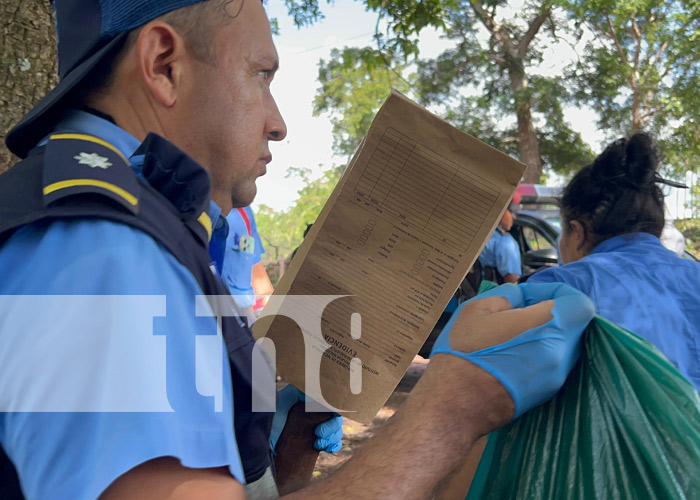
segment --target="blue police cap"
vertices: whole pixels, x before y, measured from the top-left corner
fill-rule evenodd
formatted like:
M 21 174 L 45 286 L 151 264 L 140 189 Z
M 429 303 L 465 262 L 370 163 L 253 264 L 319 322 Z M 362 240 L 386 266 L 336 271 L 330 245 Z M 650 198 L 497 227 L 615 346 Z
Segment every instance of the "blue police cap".
M 129 31 L 165 13 L 199 2 L 204 0 L 161 0 L 155 1 L 133 0 L 56 0 L 52 2 L 56 16 L 56 29 L 58 41 L 58 71 L 60 80 L 58 85 L 53 89 L 8 132 L 5 140 L 8 148 L 16 155 L 23 158 L 50 130 L 63 109 L 64 98 L 100 61 L 115 54 L 123 44 Z

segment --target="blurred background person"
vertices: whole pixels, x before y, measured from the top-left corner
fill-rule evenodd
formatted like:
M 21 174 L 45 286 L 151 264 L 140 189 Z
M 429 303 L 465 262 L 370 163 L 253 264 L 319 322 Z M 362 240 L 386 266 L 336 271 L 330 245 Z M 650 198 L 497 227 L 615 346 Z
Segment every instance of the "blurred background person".
M 509 205 L 478 259 L 482 267 L 482 274 L 484 279 L 500 284 L 517 282 L 522 272 L 520 250 L 518 244 L 509 232 L 513 225 L 514 216 L 520 210 L 515 201 L 511 201 Z
M 255 310 L 260 309 L 267 303 L 269 296 L 274 290 L 265 268 L 261 261 L 261 257 L 265 250 L 260 237 L 253 212 L 250 207 L 232 209 L 226 218 L 229 225 L 229 233 L 227 238 L 222 275 L 240 310 L 248 319 L 249 326 L 255 321 Z

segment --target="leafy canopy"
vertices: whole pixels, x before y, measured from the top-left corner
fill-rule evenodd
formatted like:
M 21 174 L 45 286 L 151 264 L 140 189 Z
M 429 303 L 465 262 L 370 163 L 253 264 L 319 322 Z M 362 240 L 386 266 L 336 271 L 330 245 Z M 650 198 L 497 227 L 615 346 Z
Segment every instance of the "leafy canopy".
M 700 82 L 700 53 L 697 49 L 700 38 L 700 4 L 695 0 L 639 0 L 620 2 L 609 0 L 571 0 L 568 5 L 571 20 L 577 27 L 581 36 L 592 33 L 579 62 L 570 72 L 569 77 L 575 84 L 577 101 L 592 106 L 601 114 L 598 125 L 611 139 L 643 129 L 653 133 L 659 140 L 666 155 L 667 175 L 682 177 L 686 170 L 698 171 L 700 156 L 700 95 L 697 90 Z

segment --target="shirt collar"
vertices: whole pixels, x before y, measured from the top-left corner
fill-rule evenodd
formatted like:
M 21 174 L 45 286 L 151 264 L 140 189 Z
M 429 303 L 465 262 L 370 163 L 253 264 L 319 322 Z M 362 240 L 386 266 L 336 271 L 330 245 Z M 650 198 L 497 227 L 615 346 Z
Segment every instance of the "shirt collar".
M 213 236 L 220 238 L 227 239 L 229 232 L 229 225 L 227 219 L 223 215 L 221 210 L 215 202 L 210 200 L 209 216 L 212 222 Z
M 590 254 L 614 251 L 620 249 L 630 246 L 644 244 L 661 245 L 659 238 L 649 233 L 640 232 L 619 235 L 606 240 L 601 243 L 592 250 Z
M 105 140 L 117 148 L 126 157 L 132 159 L 132 166 L 137 174 L 142 177 L 141 168 L 143 161 L 143 155 L 131 158 L 140 145 L 140 141 L 129 133 L 108 120 L 86 111 L 72 109 L 64 112 L 52 133 L 61 132 L 69 132 L 89 134 Z M 213 231 L 219 237 L 225 239 L 228 233 L 228 224 L 216 202 L 210 201 L 209 214 L 212 224 Z M 48 140 L 48 136 L 41 141 L 39 145 L 44 145 Z
M 226 242 L 229 231 L 229 227 L 226 218 L 222 215 L 220 207 L 214 202 L 210 201 L 209 215 L 212 222 L 212 233 L 209 245 L 209 253 L 213 264 L 219 275 L 221 275 L 225 258 L 226 250 Z
M 140 145 L 140 141 L 133 136 L 110 121 L 86 111 L 71 109 L 63 113 L 58 123 L 52 133 L 61 132 L 71 132 L 89 134 L 100 138 L 108 142 L 114 146 L 127 158 L 131 157 Z M 49 140 L 47 135 L 38 145 L 44 145 Z

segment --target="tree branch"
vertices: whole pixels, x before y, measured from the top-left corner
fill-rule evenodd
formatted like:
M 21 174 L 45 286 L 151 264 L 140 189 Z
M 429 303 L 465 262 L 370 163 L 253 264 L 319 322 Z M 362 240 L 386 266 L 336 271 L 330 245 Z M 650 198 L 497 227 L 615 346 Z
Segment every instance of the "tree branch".
M 639 62 L 641 54 L 642 36 L 637 23 L 636 18 L 632 18 L 633 24 L 633 37 L 635 41 L 635 50 L 634 65 L 634 69 L 635 75 L 638 71 L 639 67 Z
M 628 65 L 628 61 L 626 56 L 621 46 L 615 30 L 610 19 L 609 14 L 605 11 L 605 16 L 608 27 L 610 31 L 609 33 L 614 42 L 615 46 L 620 57 L 624 65 Z
M 505 68 L 507 64 L 507 62 L 505 58 L 499 56 L 493 55 L 489 55 L 489 59 L 493 61 L 500 66 Z
M 542 25 L 550 15 L 551 11 L 551 5 L 549 0 L 545 0 L 542 5 L 541 10 L 537 16 L 532 21 L 523 37 L 518 44 L 517 53 L 520 58 L 524 57 L 531 42 L 532 41 Z
M 503 28 L 503 27 L 494 20 L 494 16 L 489 14 L 477 0 L 471 0 L 470 5 L 483 24 L 491 34 L 501 48 L 510 56 L 517 56 L 517 52 L 513 46 L 513 44 L 507 32 Z
M 656 53 L 654 57 L 652 62 L 644 73 L 643 77 L 647 77 L 652 67 L 656 66 L 660 61 L 663 55 L 670 45 L 668 41 L 665 41 Z M 685 22 L 676 32 L 682 35 L 685 30 L 690 26 L 695 19 L 692 17 Z M 653 12 L 648 23 L 650 24 L 657 19 L 654 13 Z M 665 77 L 668 72 L 669 68 L 667 68 L 663 75 Z
M 659 80 L 660 82 L 664 80 L 665 78 L 670 72 L 672 68 L 672 66 L 670 65 L 665 68 L 664 72 L 660 74 Z
M 644 101 L 644 108 L 645 110 L 642 116 L 642 120 L 644 120 L 650 116 L 654 114 L 654 107 L 652 101 L 654 96 L 654 92 L 650 89 L 647 93 L 646 97 Z
M 645 109 L 640 118 L 640 123 L 643 125 L 646 121 L 654 116 L 658 110 L 648 102 L 650 97 L 651 91 L 647 94 L 647 99 L 645 99 Z
M 662 44 L 662 45 L 653 58 L 653 59 L 649 64 L 643 73 L 642 77 L 646 80 L 652 68 L 656 66 L 659 63 L 662 56 L 669 46 L 669 42 L 667 41 Z
M 380 56 L 384 64 L 387 69 L 395 74 L 400 80 L 404 82 L 411 88 L 411 85 L 404 77 L 393 68 L 386 56 L 380 41 L 381 37 L 380 35 L 379 28 L 381 17 L 382 16 L 378 16 L 377 21 L 375 27 L 375 39 L 377 43 L 377 49 Z M 383 8 L 385 4 L 383 1 Z
M 640 32 L 639 27 L 637 23 L 636 18 L 633 17 L 632 22 L 633 20 L 633 24 L 632 26 L 635 38 L 638 40 L 642 38 L 642 36 Z

